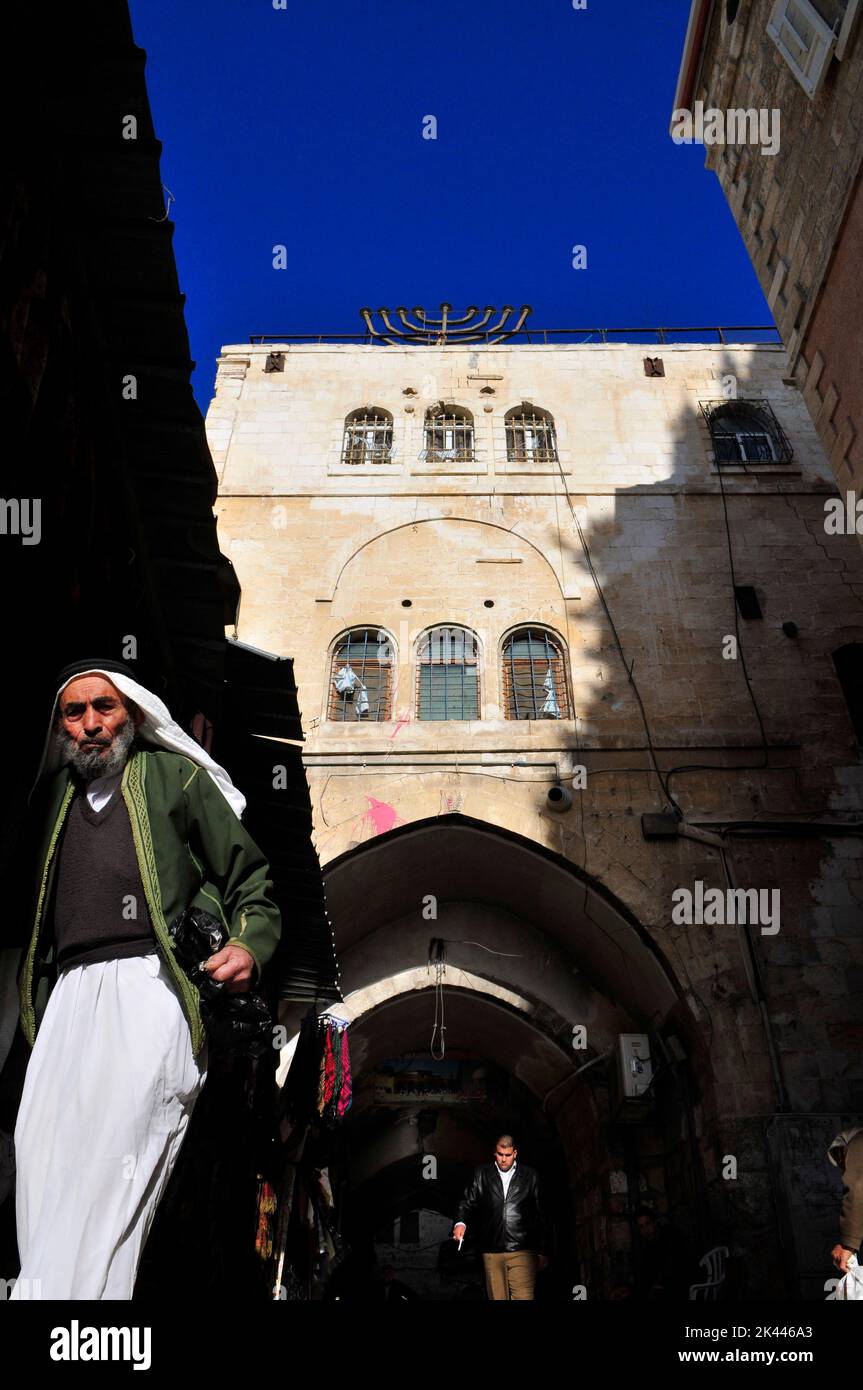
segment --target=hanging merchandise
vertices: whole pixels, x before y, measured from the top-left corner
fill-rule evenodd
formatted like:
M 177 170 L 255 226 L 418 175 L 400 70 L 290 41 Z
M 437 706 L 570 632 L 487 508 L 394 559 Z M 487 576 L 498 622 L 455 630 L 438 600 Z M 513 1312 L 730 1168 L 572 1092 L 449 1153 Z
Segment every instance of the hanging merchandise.
M 340 1118 L 344 1116 L 352 1102 L 352 1081 L 349 1054 L 347 1028 L 346 1026 L 341 1033 L 342 1080 L 337 1099 L 337 1113 Z
M 351 1106 L 352 1086 L 347 1019 L 326 1011 L 318 1017 L 311 1007 L 302 1021 L 294 1055 L 277 1104 L 277 1121 L 288 1121 L 288 1129 L 279 1124 L 281 1140 L 277 1175 L 262 1175 L 258 1191 L 256 1251 L 263 1266 L 262 1274 L 274 1299 L 315 1299 L 323 1297 L 333 1272 L 347 1256 L 348 1249 L 339 1233 L 328 1163 L 338 1149 L 338 1124 Z
M 319 1115 L 323 1115 L 332 1098 L 334 1083 L 335 1063 L 331 1030 L 326 1026 L 323 1031 L 323 1043 L 321 1054 L 317 1109 Z
M 328 1125 L 343 1118 L 351 1104 L 352 1086 L 347 1020 L 327 1011 L 318 1017 L 311 1008 L 303 1020 L 294 1056 L 282 1089 L 279 1105 L 279 1117 L 286 1117 L 294 1126 L 315 1119 Z
M 325 1122 L 330 1124 L 342 1118 L 351 1104 L 352 1086 L 347 1032 L 348 1026 L 347 1020 L 326 1012 L 318 1019 L 322 1037 L 322 1059 L 321 1064 L 322 1084 L 319 1088 L 318 1113 Z
M 314 1239 L 314 1255 L 312 1266 L 313 1296 L 320 1296 L 333 1273 L 347 1257 L 348 1249 L 337 1229 L 334 1215 L 332 1190 L 330 1185 L 328 1168 L 312 1170 L 308 1189 Z
M 258 1257 L 263 1261 L 270 1260 L 273 1254 L 277 1206 L 277 1197 L 274 1187 L 265 1179 L 260 1179 L 258 1185 L 258 1222 L 255 1245 Z

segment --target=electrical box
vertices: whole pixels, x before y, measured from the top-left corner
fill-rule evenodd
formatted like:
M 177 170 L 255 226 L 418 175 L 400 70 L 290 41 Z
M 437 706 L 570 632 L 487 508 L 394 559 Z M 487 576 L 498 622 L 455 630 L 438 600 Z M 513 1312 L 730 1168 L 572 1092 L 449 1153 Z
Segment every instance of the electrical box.
M 638 1100 L 648 1091 L 653 1077 L 653 1068 L 651 1060 L 649 1039 L 647 1034 L 620 1034 L 618 1041 L 618 1058 L 620 1071 L 621 1093 L 625 1100 Z

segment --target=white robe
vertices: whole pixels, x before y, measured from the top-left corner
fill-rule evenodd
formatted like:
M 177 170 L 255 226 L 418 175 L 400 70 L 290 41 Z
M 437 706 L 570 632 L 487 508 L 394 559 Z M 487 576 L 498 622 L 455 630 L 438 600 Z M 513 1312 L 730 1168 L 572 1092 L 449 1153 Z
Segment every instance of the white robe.
M 206 1078 L 206 1045 L 195 1061 L 189 1028 L 172 978 L 159 953 L 72 966 L 61 972 L 48 1001 L 28 1064 L 14 1135 L 17 1173 L 16 1214 L 21 1271 L 10 1298 L 130 1300 L 146 1237 L 179 1153 L 195 1103 Z M 121 773 L 88 783 L 87 800 L 99 811 L 118 790 Z
M 169 973 L 160 955 L 152 954 L 69 967 L 61 973 L 49 999 L 29 1061 L 15 1131 L 17 1173 L 16 1214 L 21 1267 L 18 1286 L 43 1299 L 131 1299 L 142 1250 L 183 1141 L 194 1105 L 206 1078 L 206 1050 L 193 1058 L 189 1027 Z

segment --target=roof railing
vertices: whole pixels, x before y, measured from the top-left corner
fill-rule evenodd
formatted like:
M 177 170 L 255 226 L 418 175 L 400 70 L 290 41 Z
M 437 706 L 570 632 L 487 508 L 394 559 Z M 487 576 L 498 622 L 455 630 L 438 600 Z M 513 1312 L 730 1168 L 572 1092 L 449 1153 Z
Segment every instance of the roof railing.
M 612 345 L 616 343 L 675 345 L 737 344 L 782 346 L 781 336 L 774 324 L 745 326 L 584 328 L 554 329 L 524 328 L 509 335 L 504 346 L 516 341 L 521 344 L 546 346 L 564 343 Z M 369 332 L 345 334 L 321 332 L 316 334 L 268 333 L 250 335 L 249 342 L 253 345 L 274 344 L 357 344 L 391 346 Z M 394 346 L 441 346 L 439 336 L 430 331 L 427 340 L 416 338 Z M 491 335 L 487 334 L 477 342 L 447 342 L 443 346 L 473 349 L 484 344 Z M 765 335 L 758 338 L 740 335 Z

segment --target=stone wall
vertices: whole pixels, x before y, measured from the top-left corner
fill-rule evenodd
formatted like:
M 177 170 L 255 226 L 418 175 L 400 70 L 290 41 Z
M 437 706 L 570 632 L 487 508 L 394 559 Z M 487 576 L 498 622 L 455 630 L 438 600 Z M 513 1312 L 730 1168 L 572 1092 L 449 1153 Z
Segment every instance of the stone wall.
M 703 61 L 692 99 L 704 101 L 704 108 L 778 110 L 781 116 L 781 141 L 778 153 L 764 156 L 759 145 L 707 145 L 706 164 L 719 179 L 788 352 L 790 369 L 804 390 L 831 465 L 844 487 L 863 485 L 863 419 L 860 412 L 860 365 L 863 342 L 863 291 L 858 270 L 861 250 L 860 173 L 863 154 L 863 44 L 859 14 L 841 61 L 833 57 L 820 90 L 810 99 L 766 30 L 773 0 L 741 0 L 734 23 L 728 23 L 725 3 L 715 5 L 703 49 Z M 813 0 L 829 20 L 838 8 L 831 0 Z
M 238 634 L 247 643 L 294 657 L 318 850 L 323 867 L 389 832 L 457 812 L 559 856 L 640 923 L 680 999 L 674 1025 L 693 1059 L 695 1132 L 714 1225 L 747 1252 L 756 1287 L 777 1287 L 780 1245 L 764 1246 L 764 1230 L 778 1219 L 765 1128 L 774 1112 L 854 1113 L 863 1109 L 859 1068 L 862 886 L 860 838 L 838 834 L 725 841 L 736 884 L 781 892 L 781 930 L 744 941 L 736 925 L 674 925 L 671 894 L 682 885 L 726 886 L 718 848 L 693 838 L 645 842 L 639 817 L 667 807 L 628 670 L 632 669 L 665 785 L 690 822 L 829 821 L 860 815 L 863 768 L 830 654 L 846 642 L 863 640 L 863 558 L 854 539 L 824 533 L 824 501 L 836 491 L 813 424 L 778 347 L 663 347 L 664 377 L 645 378 L 640 347 L 395 348 L 273 345 L 223 348 L 208 427 L 220 482 L 218 535 L 244 586 Z M 548 628 L 564 647 L 573 718 L 514 722 L 503 717 L 499 653 L 506 633 L 527 622 Z M 433 624 L 462 624 L 479 634 L 481 719 L 427 723 L 415 718 L 416 644 Z M 384 723 L 326 719 L 333 642 L 355 626 L 387 633 L 395 656 L 393 718 Z M 731 378 L 740 397 L 768 400 L 794 449 L 792 463 L 716 469 L 699 402 L 719 397 Z M 477 423 L 477 463 L 464 473 L 421 460 L 423 412 L 439 398 L 471 409 Z M 504 412 L 524 399 L 553 413 L 561 467 L 506 462 Z M 394 463 L 347 469 L 340 460 L 345 415 L 369 403 L 394 415 Z M 572 1132 L 571 1166 L 586 1194 L 606 1191 L 605 1213 L 580 1211 L 593 1243 L 620 1247 L 620 1203 L 607 1178 L 622 1160 L 604 1149 L 600 1170 L 581 1171 L 577 1120 L 561 1112 L 558 1125 Z M 664 1140 L 667 1204 L 680 1207 L 689 1188 L 675 1142 Z M 726 509 L 737 584 L 754 586 L 764 617 L 735 622 Z M 547 792 L 557 779 L 567 788 L 578 765 L 586 768 L 586 785 L 563 815 L 548 809 Z M 795 1153 L 817 1168 L 820 1131 L 805 1126 Z M 533 998 L 540 989 L 515 966 L 512 985 Z M 263 371 L 268 351 L 284 352 L 283 371 Z M 722 1177 L 723 1158 L 738 1157 L 738 1179 Z M 722 656 L 734 635 L 741 641 L 736 659 Z M 599 598 L 582 537 L 608 609 Z

